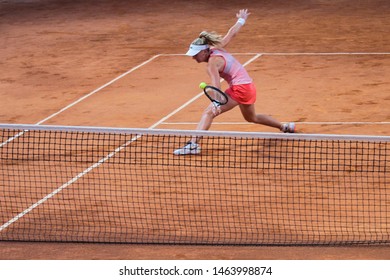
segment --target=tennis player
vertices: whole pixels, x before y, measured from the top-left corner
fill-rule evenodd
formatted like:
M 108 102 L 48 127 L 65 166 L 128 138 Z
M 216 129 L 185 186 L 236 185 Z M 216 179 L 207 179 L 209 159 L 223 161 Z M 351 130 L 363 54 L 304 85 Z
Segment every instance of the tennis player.
M 186 55 L 190 56 L 199 63 L 207 63 L 207 70 L 211 80 L 211 85 L 221 89 L 220 78 L 222 78 L 229 84 L 229 88 L 225 91 L 228 96 L 228 102 L 224 105 L 219 105 L 212 103 L 206 108 L 197 127 L 197 130 L 208 130 L 210 127 L 214 118 L 221 114 L 230 110 L 239 105 L 242 114 L 246 121 L 264 125 L 276 128 L 285 133 L 295 133 L 295 123 L 282 123 L 269 116 L 261 114 L 256 114 L 255 109 L 256 93 L 256 89 L 252 79 L 248 74 L 245 68 L 230 54 L 224 49 L 231 41 L 245 24 L 250 14 L 247 9 L 242 9 L 236 15 L 238 20 L 229 30 L 224 37 L 214 32 L 210 32 L 204 31 L 191 43 Z M 183 147 L 174 151 L 175 155 L 199 154 L 202 151 L 198 143 L 199 139 L 195 137 Z

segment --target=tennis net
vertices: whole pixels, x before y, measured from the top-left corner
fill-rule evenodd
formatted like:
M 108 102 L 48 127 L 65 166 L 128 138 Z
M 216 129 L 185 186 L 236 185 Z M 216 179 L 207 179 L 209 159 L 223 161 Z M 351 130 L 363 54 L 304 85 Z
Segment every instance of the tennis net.
M 23 125 L 0 125 L 0 240 L 17 241 L 98 242 L 153 244 L 317 245 L 390 244 L 390 137 L 254 133 L 132 129 Z M 202 153 L 198 155 L 178 156 L 173 154 L 174 150 L 183 146 L 191 136 L 201 136 Z

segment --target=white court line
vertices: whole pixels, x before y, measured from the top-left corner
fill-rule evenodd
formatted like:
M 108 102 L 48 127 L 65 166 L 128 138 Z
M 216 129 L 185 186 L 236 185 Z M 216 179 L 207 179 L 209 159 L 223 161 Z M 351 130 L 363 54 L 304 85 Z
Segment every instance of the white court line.
M 80 98 L 74 102 L 70 104 L 56 112 L 44 119 L 35 124 L 39 125 L 49 120 L 70 108 L 74 106 L 82 101 L 98 92 L 124 77 L 149 63 L 161 55 L 156 55 L 151 58 L 136 66 L 124 73 L 98 88 L 86 95 Z
M 350 122 L 295 122 L 296 124 L 309 125 L 390 125 L 390 122 L 358 122 L 352 121 Z M 258 125 L 253 123 L 247 122 L 213 122 L 213 125 Z M 194 125 L 198 123 L 196 122 L 163 122 L 160 124 L 169 125 Z
M 0 232 L 2 231 L 15 222 L 46 201 L 57 194 L 70 185 L 75 182 L 89 172 L 99 166 L 106 161 L 112 157 L 117 153 L 126 147 L 141 136 L 136 136 L 121 146 L 116 149 L 111 153 L 86 169 L 70 180 L 55 190 L 26 209 L 4 224 L 0 228 Z M 75 101 L 57 112 L 42 120 L 35 124 L 40 125 L 50 119 L 54 117 L 77 104 L 96 93 L 117 81 L 127 75 L 131 73 L 145 65 L 161 55 L 155 55 L 155 56 L 124 73 L 107 83 Z M 21 136 L 28 131 L 23 131 L 10 138 L 4 142 L 0 144 L 0 148 L 6 145 Z
M 325 56 L 341 56 L 345 55 L 348 56 L 352 56 L 357 55 L 355 56 L 370 55 L 390 55 L 390 52 L 310 52 L 306 53 L 294 52 L 289 53 L 287 52 L 280 52 L 270 53 L 264 52 L 266 53 L 262 53 L 263 55 L 276 56 Z
M 344 55 L 351 56 L 357 55 L 355 56 L 374 55 L 390 55 L 390 52 L 248 52 L 246 53 L 230 53 L 233 55 L 258 55 L 256 54 L 271 56 L 314 56 L 318 55 L 319 56 L 340 56 Z M 185 56 L 185 54 L 162 54 L 159 56 Z
M 117 148 L 112 152 L 95 163 L 83 171 L 61 186 L 32 205 L 24 210 L 4 224 L 0 228 L 0 232 L 2 231 L 37 207 L 45 202 L 60 192 L 67 187 L 72 184 L 85 175 L 105 162 L 114 156 L 119 152 L 138 139 L 142 135 L 139 135 L 134 137 L 121 146 Z
M 40 205 L 44 203 L 51 198 L 66 188 L 70 185 L 76 182 L 76 181 L 114 156 L 122 150 L 141 137 L 143 135 L 137 135 L 127 142 L 121 146 L 117 148 L 112 152 L 98 161 L 98 162 L 92 165 L 84 170 L 67 182 L 55 190 L 38 201 L 27 208 L 23 211 L 18 214 L 11 219 L 0 227 L 0 232 L 7 228 L 14 223 Z M 204 94 L 202 92 L 171 113 L 162 118 L 162 119 L 148 128 L 150 129 L 154 128 L 173 115 L 187 106 L 198 98 Z M 262 55 L 258 54 L 252 58 L 245 63 L 244 66 L 248 65 L 250 63 Z
M 199 98 L 204 95 L 203 91 L 201 92 L 191 99 L 178 108 L 167 115 L 151 126 L 148 128 L 151 129 L 155 128 L 159 125 L 163 123 L 163 122 L 171 117 L 189 105 L 195 101 Z M 242 65 L 245 67 L 246 66 L 261 56 L 262 56 L 261 54 L 257 54 Z M 222 82 L 223 80 L 224 79 L 219 80 Z
M 23 132 L 20 132 L 17 134 L 11 137 L 5 141 L 0 144 L 0 148 L 1 148 L 14 140 L 23 135 L 26 131 L 21 131 Z
M 110 81 L 98 88 L 87 94 L 70 104 L 49 116 L 41 120 L 34 125 L 40 125 L 65 111 L 91 96 L 112 84 L 122 78 L 149 63 L 160 56 L 160 54 L 154 56 L 140 64 L 134 67 Z M 0 148 L 4 146 L 23 135 L 26 131 L 24 131 L 17 134 L 0 144 Z

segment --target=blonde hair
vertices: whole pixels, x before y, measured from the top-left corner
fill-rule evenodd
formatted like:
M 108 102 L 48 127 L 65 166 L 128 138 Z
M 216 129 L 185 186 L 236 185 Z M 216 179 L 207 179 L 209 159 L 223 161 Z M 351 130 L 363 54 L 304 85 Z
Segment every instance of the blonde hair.
M 199 37 L 195 39 L 192 43 L 192 44 L 197 45 L 209 45 L 214 46 L 219 45 L 222 41 L 223 37 L 215 32 L 211 32 L 203 31 L 199 34 Z

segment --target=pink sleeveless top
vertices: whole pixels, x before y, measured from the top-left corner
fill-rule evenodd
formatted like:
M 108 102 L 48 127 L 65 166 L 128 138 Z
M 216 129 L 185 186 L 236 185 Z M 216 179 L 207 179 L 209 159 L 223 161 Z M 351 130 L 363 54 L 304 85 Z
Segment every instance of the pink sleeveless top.
M 219 56 L 223 58 L 225 62 L 224 69 L 219 73 L 221 78 L 228 82 L 229 86 L 237 85 L 248 84 L 252 83 L 252 79 L 249 75 L 244 67 L 230 54 L 223 50 L 219 49 L 211 49 L 211 57 L 215 56 Z

